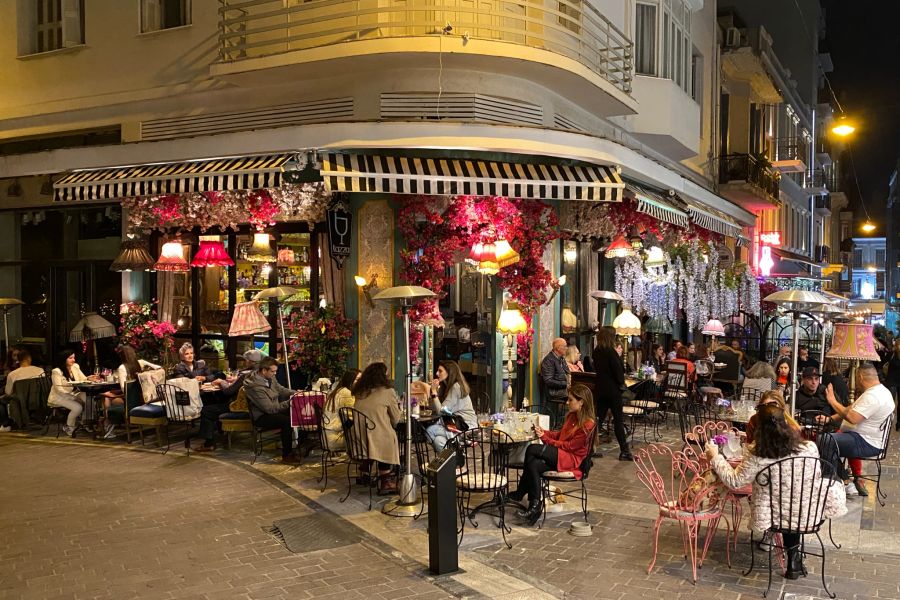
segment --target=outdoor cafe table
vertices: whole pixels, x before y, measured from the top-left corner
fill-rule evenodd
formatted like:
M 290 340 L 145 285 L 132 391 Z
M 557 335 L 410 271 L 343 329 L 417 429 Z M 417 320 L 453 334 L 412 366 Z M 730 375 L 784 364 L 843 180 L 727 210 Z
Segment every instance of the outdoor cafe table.
M 104 393 L 110 391 L 120 390 L 121 388 L 118 382 L 100 382 L 83 381 L 79 382 L 66 382 L 80 392 L 85 392 L 87 399 L 82 416 L 82 428 L 88 430 L 86 426 L 89 423 L 93 428 L 93 434 L 95 438 L 97 434 L 95 425 L 100 415 L 100 407 L 97 406 L 99 399 L 102 398 Z

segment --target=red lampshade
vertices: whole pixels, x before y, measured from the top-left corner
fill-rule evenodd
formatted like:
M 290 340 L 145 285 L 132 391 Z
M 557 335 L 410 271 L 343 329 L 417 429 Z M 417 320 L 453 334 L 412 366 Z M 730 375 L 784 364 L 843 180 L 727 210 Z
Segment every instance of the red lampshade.
M 497 259 L 495 246 L 492 242 L 484 245 L 484 247 L 480 262 L 477 268 L 478 271 L 484 274 L 491 275 L 498 274 L 500 267 Z
M 190 266 L 185 259 L 184 254 L 183 247 L 180 240 L 175 240 L 164 243 L 159 258 L 154 266 L 154 270 L 161 271 L 182 272 L 190 270 Z
M 231 266 L 235 264 L 227 252 L 222 241 L 213 240 L 211 241 L 201 240 L 199 249 L 191 263 L 191 267 L 222 267 Z
M 607 247 L 605 254 L 605 258 L 622 258 L 636 255 L 635 250 L 622 234 Z
M 482 259 L 484 252 L 484 244 L 481 242 L 475 242 L 472 247 L 470 251 L 469 255 L 466 261 L 474 266 L 478 266 Z

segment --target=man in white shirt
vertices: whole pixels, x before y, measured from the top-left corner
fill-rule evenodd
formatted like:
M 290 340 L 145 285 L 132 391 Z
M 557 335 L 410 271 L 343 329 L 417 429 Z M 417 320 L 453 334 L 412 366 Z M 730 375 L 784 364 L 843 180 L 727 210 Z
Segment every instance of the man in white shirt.
M 18 355 L 20 367 L 12 371 L 7 375 L 4 392 L 6 396 L 3 403 L 8 404 L 13 400 L 12 395 L 14 386 L 17 381 L 43 376 L 45 371 L 40 367 L 32 366 L 32 358 L 28 349 L 21 349 Z M 9 407 L 9 417 L 16 420 L 23 420 L 22 422 L 16 424 L 21 427 L 24 423 L 22 411 L 27 410 L 23 400 L 19 399 L 18 405 Z M 10 421 L 5 419 L 0 425 L 0 431 L 9 431 L 11 426 Z
M 847 485 L 847 493 L 857 492 L 861 495 L 869 495 L 859 478 L 861 471 L 861 463 L 852 459 L 878 456 L 884 447 L 886 421 L 893 415 L 894 407 L 893 398 L 889 390 L 880 383 L 876 368 L 870 363 L 863 363 L 857 370 L 857 389 L 862 392 L 850 407 L 845 407 L 838 401 L 830 384 L 826 389 L 826 399 L 835 413 L 831 418 L 840 425 L 840 431 L 831 435 L 836 443 L 840 457 L 847 457 L 853 474 L 853 485 Z M 849 475 L 844 473 L 845 482 L 849 481 Z M 837 472 L 843 471 L 841 466 Z

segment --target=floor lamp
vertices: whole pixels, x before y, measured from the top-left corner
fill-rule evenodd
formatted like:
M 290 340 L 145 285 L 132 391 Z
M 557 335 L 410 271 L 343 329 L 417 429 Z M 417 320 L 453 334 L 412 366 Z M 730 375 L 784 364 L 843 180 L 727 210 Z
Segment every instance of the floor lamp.
M 639 318 L 631 312 L 630 308 L 625 308 L 616 318 L 612 324 L 615 329 L 617 334 L 624 337 L 625 341 L 624 348 L 624 358 L 626 365 L 628 360 L 628 354 L 629 338 L 632 336 L 640 336 L 641 332 L 641 323 Z M 637 357 L 634 358 L 637 362 Z
M 99 368 L 99 362 L 97 353 L 96 342 L 97 339 L 112 337 L 116 335 L 116 327 L 104 318 L 95 312 L 89 312 L 84 315 L 70 332 L 69 340 L 73 342 L 82 342 L 91 341 L 93 352 L 94 367 L 95 373 Z
M 850 395 L 851 402 L 855 397 L 855 380 L 858 361 L 863 360 L 878 361 L 879 357 L 874 347 L 873 326 L 868 324 L 852 322 L 848 323 L 835 323 L 831 347 L 825 357 L 841 359 L 853 360 L 850 379 Z
M 821 334 L 820 349 L 820 356 L 819 363 L 823 368 L 826 355 L 825 348 L 825 343 L 826 333 L 825 326 L 828 321 L 833 323 L 843 315 L 845 311 L 838 306 L 833 304 L 822 304 L 811 308 L 808 312 L 823 319 L 820 325 Z
M 416 481 L 411 469 L 412 439 L 412 428 L 411 389 L 412 377 L 411 358 L 409 354 L 409 330 L 410 326 L 409 309 L 421 300 L 436 297 L 433 292 L 423 287 L 417 286 L 395 286 L 381 291 L 372 298 L 374 302 L 382 302 L 393 305 L 399 305 L 403 316 L 403 351 L 405 358 L 406 374 L 405 389 L 405 436 L 406 442 L 405 465 L 405 471 L 399 483 L 399 494 L 397 499 L 386 503 L 382 512 L 398 516 L 415 516 L 418 512 L 419 495 Z
M 25 304 L 24 302 L 15 298 L 0 298 L 0 308 L 3 312 L 4 326 L 4 333 L 5 351 L 3 356 L 3 360 L 6 361 L 9 351 L 10 344 L 9 343 L 8 320 L 8 315 L 9 311 L 17 306 Z
M 802 290 L 783 290 L 772 294 L 764 298 L 763 301 L 773 303 L 791 312 L 793 317 L 792 336 L 792 350 L 791 389 L 790 406 L 792 415 L 795 411 L 795 406 L 797 383 L 796 384 L 799 348 L 799 330 L 800 314 L 808 311 L 823 304 L 831 304 L 831 299 L 817 292 Z
M 300 291 L 296 288 L 285 286 L 279 286 L 265 289 L 257 293 L 253 298 L 255 300 L 270 300 L 274 301 L 275 308 L 278 319 L 278 323 L 281 335 L 285 365 L 285 371 L 287 387 L 292 388 L 290 376 L 289 353 L 286 341 L 286 337 L 283 316 L 280 309 L 280 303 L 282 299 L 296 294 Z

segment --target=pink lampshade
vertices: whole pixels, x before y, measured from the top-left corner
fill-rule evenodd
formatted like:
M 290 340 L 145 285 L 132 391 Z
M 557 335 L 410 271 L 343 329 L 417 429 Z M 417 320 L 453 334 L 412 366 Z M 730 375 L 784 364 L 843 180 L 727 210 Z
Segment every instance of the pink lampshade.
M 260 310 L 258 301 L 253 301 L 235 304 L 232 320 L 228 335 L 233 336 L 249 335 L 266 332 L 270 330 L 271 326 L 265 316 Z
M 831 347 L 825 356 L 830 358 L 868 360 L 880 360 L 874 346 L 873 325 L 860 323 L 835 323 Z
M 220 267 L 231 266 L 235 264 L 227 252 L 224 246 L 224 242 L 216 240 L 201 240 L 199 249 L 191 263 L 191 267 Z
M 714 319 L 710 319 L 703 328 L 701 332 L 704 335 L 708 335 L 718 337 L 725 337 L 725 331 L 724 326 L 721 321 Z
M 180 240 L 173 240 L 163 244 L 160 256 L 153 268 L 158 271 L 180 272 L 189 271 L 190 267 L 185 258 L 182 244 Z

